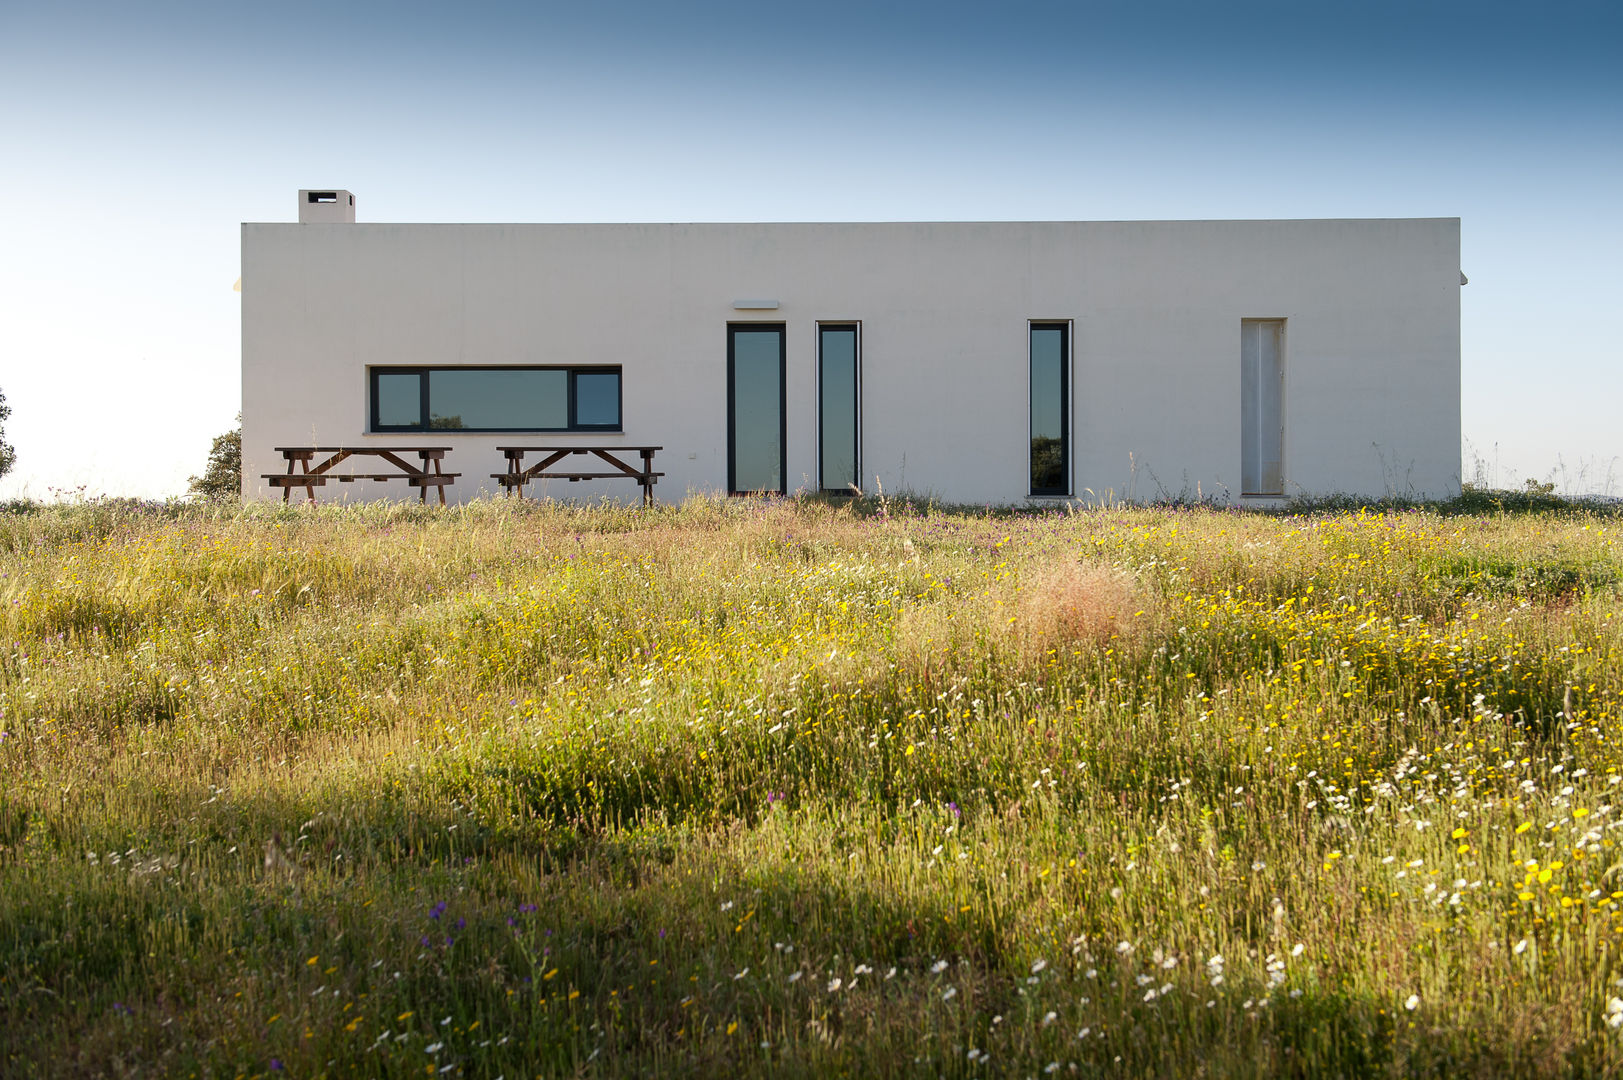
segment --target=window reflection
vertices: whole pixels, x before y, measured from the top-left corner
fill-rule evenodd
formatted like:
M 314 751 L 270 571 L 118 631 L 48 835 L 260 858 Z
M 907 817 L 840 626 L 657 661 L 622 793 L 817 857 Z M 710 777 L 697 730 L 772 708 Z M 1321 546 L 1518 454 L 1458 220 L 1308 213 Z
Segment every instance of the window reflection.
M 1030 334 L 1030 397 L 1031 439 L 1030 462 L 1032 494 L 1066 494 L 1067 450 L 1065 434 L 1067 414 L 1066 372 L 1067 360 L 1067 327 L 1063 325 L 1033 325 Z
M 406 369 L 373 369 L 371 380 L 373 425 L 380 430 L 555 431 L 577 430 L 618 431 L 621 426 L 620 394 L 621 373 L 619 368 L 438 367 Z M 423 401 L 426 387 L 426 417 Z
M 415 426 L 421 424 L 421 373 L 404 374 L 391 373 L 378 375 L 376 382 L 376 425 L 392 427 Z
M 860 485 L 857 469 L 857 333 L 855 325 L 821 328 L 819 357 L 820 465 L 820 486 L 827 490 L 847 491 L 850 485 Z
M 580 371 L 575 374 L 575 427 L 620 427 L 620 376 L 618 372 L 596 372 Z
M 782 403 L 783 399 L 783 328 L 753 328 L 735 327 L 731 329 L 731 413 L 732 491 L 783 491 Z

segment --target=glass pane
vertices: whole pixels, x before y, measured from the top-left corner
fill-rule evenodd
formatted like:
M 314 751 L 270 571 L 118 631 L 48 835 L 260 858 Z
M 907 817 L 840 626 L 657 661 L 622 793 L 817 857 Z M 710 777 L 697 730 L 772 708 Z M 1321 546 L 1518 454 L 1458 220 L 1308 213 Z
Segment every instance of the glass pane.
M 417 426 L 421 424 L 421 375 L 417 373 L 383 373 L 376 376 L 377 412 L 377 421 L 380 427 Z
M 1032 493 L 1064 491 L 1065 483 L 1064 436 L 1064 330 L 1060 328 L 1033 328 L 1031 332 L 1031 489 Z
M 781 404 L 781 330 L 735 330 L 733 337 L 733 443 L 734 491 L 777 491 L 782 489 Z
M 856 328 L 840 328 L 821 330 L 820 365 L 820 413 L 821 485 L 824 489 L 845 491 L 852 484 L 859 484 L 856 472 Z
M 543 429 L 564 430 L 568 428 L 568 379 L 566 370 L 462 369 L 436 369 L 429 373 L 430 428 L 441 429 L 483 429 L 506 430 Z
M 1242 328 L 1242 494 L 1282 494 L 1283 380 L 1279 344 L 1282 324 L 1277 321 L 1243 320 Z
M 619 428 L 621 423 L 620 412 L 620 374 L 616 372 L 590 371 L 578 371 L 575 376 L 576 412 L 575 421 L 577 426 L 599 426 Z

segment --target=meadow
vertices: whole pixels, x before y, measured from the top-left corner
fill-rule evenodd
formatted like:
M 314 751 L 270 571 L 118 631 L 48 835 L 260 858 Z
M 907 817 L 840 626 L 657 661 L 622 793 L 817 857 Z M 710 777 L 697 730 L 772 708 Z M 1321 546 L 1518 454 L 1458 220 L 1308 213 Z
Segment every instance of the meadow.
M 1259 515 L 1190 507 L 1011 514 L 940 511 L 898 501 L 697 500 L 656 510 L 490 502 L 444 511 L 408 505 L 337 508 L 22 507 L 0 514 L 0 1073 L 8 1077 L 1095 1076 L 1598 1076 L 1623 1067 L 1623 788 L 1623 516 L 1571 507 L 1513 514 L 1493 505 Z

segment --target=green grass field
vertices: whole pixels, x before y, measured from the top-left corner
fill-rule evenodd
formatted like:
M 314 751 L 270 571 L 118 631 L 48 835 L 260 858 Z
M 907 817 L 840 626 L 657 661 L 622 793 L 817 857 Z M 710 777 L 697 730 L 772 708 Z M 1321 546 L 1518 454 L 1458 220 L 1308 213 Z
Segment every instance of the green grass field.
M 655 511 L 484 503 L 462 508 L 180 510 L 99 504 L 0 512 L 0 1074 L 7 1076 L 884 1076 L 1596 1076 L 1623 1069 L 1623 886 L 1616 830 L 1623 826 L 1623 518 L 1580 511 L 1259 516 L 1190 508 L 999 516 L 916 511 L 902 505 L 697 500 Z

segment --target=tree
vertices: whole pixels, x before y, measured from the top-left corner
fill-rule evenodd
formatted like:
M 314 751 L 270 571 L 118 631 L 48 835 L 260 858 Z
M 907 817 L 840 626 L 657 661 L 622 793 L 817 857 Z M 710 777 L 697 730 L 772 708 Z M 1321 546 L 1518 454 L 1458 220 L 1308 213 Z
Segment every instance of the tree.
M 238 427 L 214 438 L 203 475 L 189 477 L 188 495 L 210 501 L 232 501 L 241 497 L 241 413 L 236 416 Z
M 0 476 L 4 476 L 14 465 L 16 458 L 14 448 L 4 441 L 4 421 L 9 417 L 11 410 L 6 404 L 4 393 L 0 390 Z

